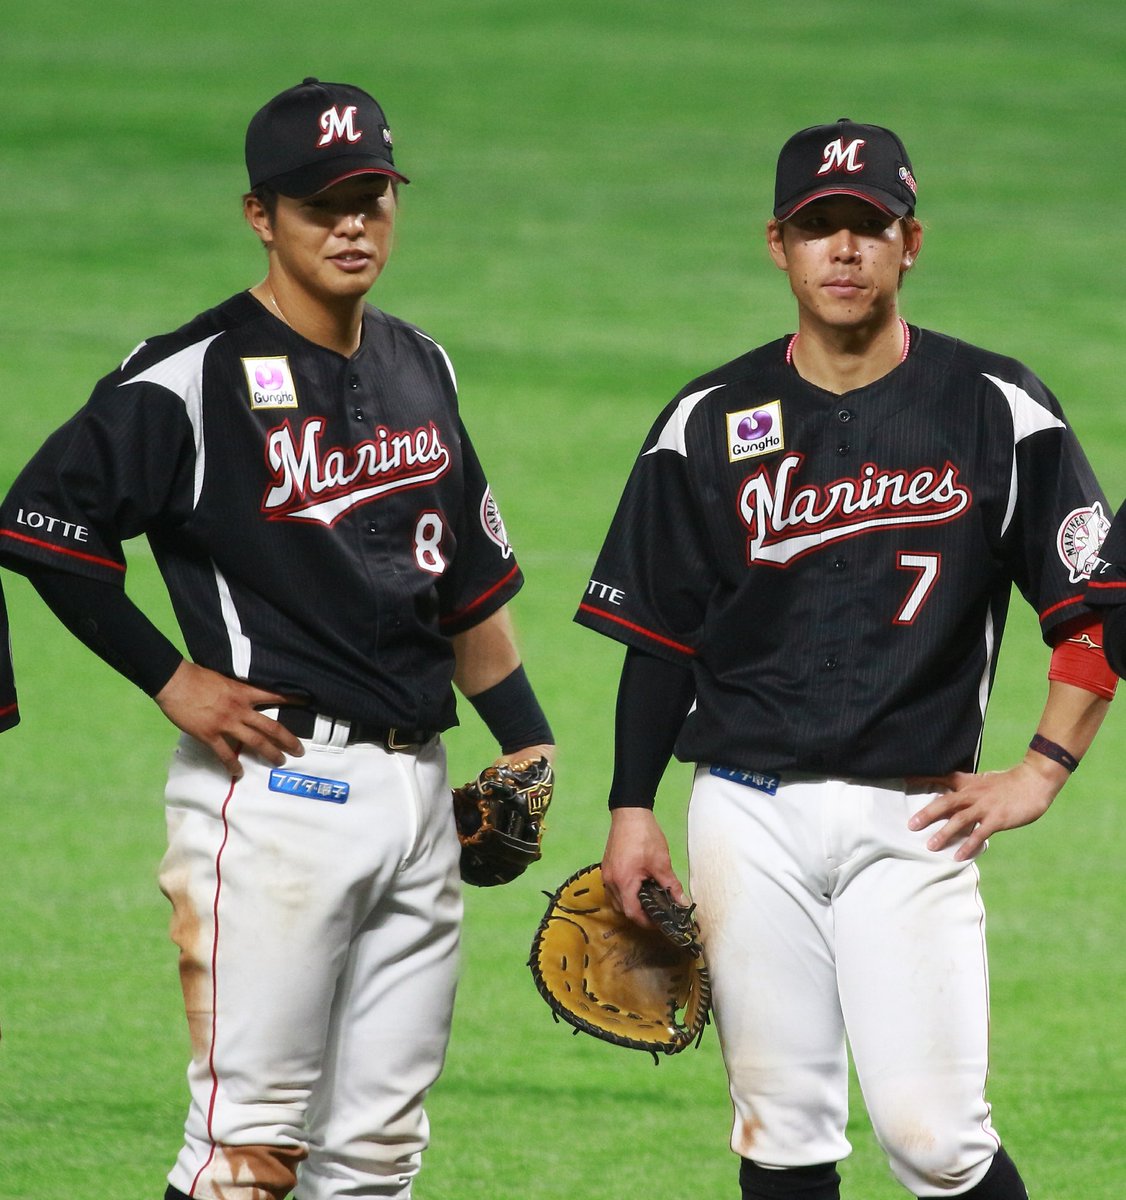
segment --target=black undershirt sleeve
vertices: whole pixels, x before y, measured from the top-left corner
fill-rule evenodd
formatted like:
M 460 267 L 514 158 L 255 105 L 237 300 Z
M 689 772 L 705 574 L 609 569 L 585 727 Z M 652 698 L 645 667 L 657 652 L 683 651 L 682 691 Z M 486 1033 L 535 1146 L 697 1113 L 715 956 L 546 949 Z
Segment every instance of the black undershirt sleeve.
M 1126 604 L 1107 607 L 1103 612 L 1104 651 L 1111 668 L 1120 676 L 1126 678 Z
M 169 680 L 183 660 L 183 655 L 133 602 L 122 588 L 111 583 L 48 568 L 34 567 L 26 571 L 32 585 L 57 618 L 83 643 L 111 666 L 150 696 L 155 696 Z
M 695 695 L 694 677 L 690 667 L 648 654 L 630 646 L 626 653 L 618 690 L 615 727 L 615 762 L 608 807 L 653 807 L 657 788 L 672 755 L 675 742 Z

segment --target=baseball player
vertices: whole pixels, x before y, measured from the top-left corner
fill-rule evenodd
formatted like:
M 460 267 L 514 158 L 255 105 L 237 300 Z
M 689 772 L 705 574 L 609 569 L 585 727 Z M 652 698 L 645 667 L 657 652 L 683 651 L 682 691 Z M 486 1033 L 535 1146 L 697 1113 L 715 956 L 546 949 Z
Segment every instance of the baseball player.
M 12 660 L 7 611 L 2 590 L 0 590 L 0 733 L 13 727 L 19 722 L 19 711 Z
M 267 102 L 247 127 L 245 217 L 267 253 L 266 278 L 171 333 L 147 340 L 96 386 L 87 404 L 32 457 L 0 509 L 0 541 L 7 564 L 24 573 L 73 632 L 148 693 L 182 732 L 166 785 L 169 844 L 159 880 L 169 900 L 193 1051 L 185 1137 L 165 1199 L 263 1200 L 409 1196 L 429 1132 L 422 1100 L 441 1069 L 451 1020 L 462 909 L 459 853 L 441 733 L 456 722 L 452 682 L 475 704 L 509 761 L 552 753 L 550 730 L 520 663 L 506 606 L 523 581 L 480 463 L 459 417 L 454 371 L 443 349 L 422 331 L 365 303 L 390 251 L 403 175 L 393 160 L 391 132 L 378 102 L 357 87 L 308 79 Z M 186 659 L 125 596 L 122 540 L 146 534 L 166 582 L 190 657 Z
M 643 443 L 576 619 L 627 646 L 618 699 L 611 824 L 602 872 L 622 911 L 642 923 L 637 885 L 650 875 L 685 899 L 652 807 L 669 754 L 697 764 L 687 820 L 691 881 L 713 981 L 716 1022 L 730 1083 L 742 1196 L 836 1200 L 846 1141 L 847 1037 L 873 1126 L 897 1178 L 913 1196 L 1022 1200 L 1027 1193 L 993 1126 L 984 1092 L 988 1066 L 988 989 L 977 859 L 990 835 L 1041 817 L 1091 742 L 1115 688 L 1083 590 L 1104 521 L 1105 500 L 1053 394 L 1022 364 L 903 321 L 898 289 L 922 249 L 913 167 L 899 138 L 888 129 L 844 120 L 799 131 L 781 149 L 766 246 L 797 300 L 798 330 L 693 380 L 663 411 Z M 976 773 L 984 716 L 1013 582 L 1036 610 L 1051 653 L 1047 702 L 1027 755 L 1009 771 Z
M 1098 560 L 1091 569 L 1087 594 L 1087 602 L 1096 607 L 1103 617 L 1106 657 L 1118 675 L 1126 677 L 1126 502 L 1119 510 L 1099 551 Z

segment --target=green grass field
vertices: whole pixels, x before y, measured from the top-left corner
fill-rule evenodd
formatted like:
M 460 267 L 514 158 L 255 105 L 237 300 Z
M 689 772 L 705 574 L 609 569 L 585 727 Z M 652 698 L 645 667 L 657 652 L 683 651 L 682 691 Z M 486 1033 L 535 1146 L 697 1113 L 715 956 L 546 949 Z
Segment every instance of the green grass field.
M 602 853 L 618 649 L 569 622 L 636 448 L 656 410 L 690 377 L 793 327 L 792 303 L 761 242 L 778 145 L 795 128 L 845 115 L 897 128 L 913 156 L 928 241 L 903 299 L 908 318 L 1024 359 L 1057 391 L 1115 505 L 1126 495 L 1126 398 L 1122 395 L 1126 13 L 1119 0 L 936 0 L 919 8 L 877 0 L 809 0 L 792 8 L 746 0 L 404 0 L 326 7 L 283 1 L 80 4 L 6 5 L 0 42 L 0 489 L 103 375 L 145 335 L 169 329 L 263 274 L 262 254 L 240 218 L 242 136 L 251 111 L 307 73 L 366 84 L 388 107 L 406 188 L 396 256 L 372 298 L 441 339 L 457 365 L 465 411 L 529 580 L 515 607 L 527 663 L 560 739 L 559 786 L 544 861 L 512 887 L 468 896 L 464 972 L 447 1071 L 430 1098 L 433 1141 L 415 1192 L 421 1200 L 661 1200 L 735 1196 L 737 1162 L 726 1148 L 729 1110 L 714 1030 L 698 1050 L 660 1064 L 555 1027 L 524 966 L 546 889 Z M 0 739 L 0 1200 L 155 1199 L 180 1141 L 187 1042 L 156 866 L 163 848 L 161 788 L 174 733 L 153 705 L 68 637 L 19 578 L 5 573 L 24 723 Z M 995 1120 L 1038 1200 L 1120 1200 L 1126 1163 L 1126 996 L 1122 712 L 1113 710 L 1099 741 L 1051 812 L 1033 828 L 997 837 L 983 864 L 992 951 Z M 1017 598 L 987 734 L 986 766 L 1004 766 L 1022 753 L 1042 704 L 1046 658 L 1029 611 Z M 898 1197 L 856 1097 L 844 1189 L 850 1200 Z M 129 590 L 171 633 L 173 625 L 151 557 L 135 545 Z M 492 747 L 472 714 L 450 740 L 454 776 L 474 772 Z M 681 864 L 687 769 L 672 768 L 658 803 Z

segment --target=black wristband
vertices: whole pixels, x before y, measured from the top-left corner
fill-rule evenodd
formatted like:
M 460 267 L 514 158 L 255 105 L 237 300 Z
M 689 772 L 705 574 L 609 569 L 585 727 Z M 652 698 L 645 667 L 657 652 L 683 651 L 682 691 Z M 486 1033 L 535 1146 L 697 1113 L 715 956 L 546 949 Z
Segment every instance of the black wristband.
M 500 682 L 468 699 L 499 744 L 502 752 L 507 754 L 535 745 L 555 743 L 551 729 L 527 678 L 524 668 L 521 664 Z
M 1029 744 L 1030 749 L 1062 765 L 1070 772 L 1074 772 L 1081 761 L 1061 746 L 1039 734 L 1035 734 Z

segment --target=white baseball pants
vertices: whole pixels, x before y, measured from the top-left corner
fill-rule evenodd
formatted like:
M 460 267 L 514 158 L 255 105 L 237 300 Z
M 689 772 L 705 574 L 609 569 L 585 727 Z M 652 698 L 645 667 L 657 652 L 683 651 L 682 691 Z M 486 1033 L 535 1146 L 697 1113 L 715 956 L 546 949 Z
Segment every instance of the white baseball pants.
M 933 830 L 911 833 L 907 819 L 927 802 L 926 794 L 905 792 L 901 781 L 874 783 L 802 778 L 780 782 L 776 794 L 714 775 L 703 765 L 696 772 L 689 814 L 691 880 L 714 989 L 714 1013 L 734 1106 L 733 1151 L 767 1168 L 840 1161 L 852 1150 L 845 1136 L 848 1086 L 847 1039 L 874 1131 L 898 1179 L 916 1196 L 950 1196 L 969 1190 L 984 1176 L 999 1145 L 984 1095 L 988 1064 L 989 1004 L 983 909 L 976 864 L 954 862 L 954 847 L 936 854 L 924 845 Z
M 300 1200 L 335 1200 L 346 1197 L 408 1197 L 429 1133 L 422 1100 L 443 1066 L 455 989 L 462 904 L 457 842 L 442 744 L 437 737 L 415 753 L 391 753 L 370 743 L 344 747 L 305 741 L 306 756 L 289 759 L 282 773 L 246 756 L 244 778 L 234 784 L 206 748 L 184 736 L 177 748 L 166 791 L 169 845 L 159 879 L 173 907 L 172 936 L 181 949 L 180 966 L 193 1053 L 188 1073 L 191 1095 L 184 1145 L 168 1181 L 188 1196 L 220 1200 L 283 1200 L 296 1185 Z

